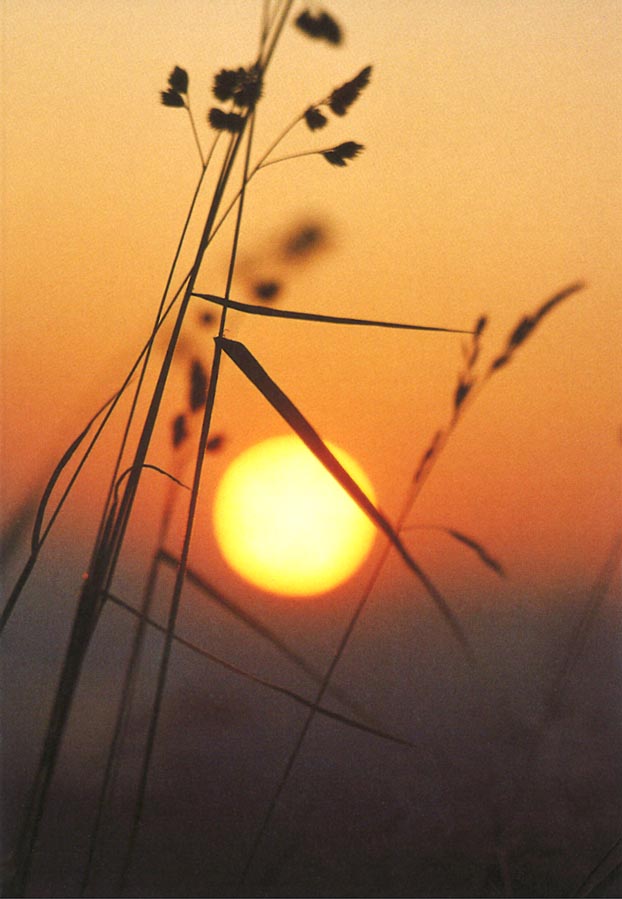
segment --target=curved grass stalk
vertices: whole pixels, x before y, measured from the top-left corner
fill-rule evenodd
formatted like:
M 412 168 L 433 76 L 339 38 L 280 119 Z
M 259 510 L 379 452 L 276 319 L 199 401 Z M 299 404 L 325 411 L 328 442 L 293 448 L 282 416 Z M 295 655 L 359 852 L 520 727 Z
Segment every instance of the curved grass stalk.
M 100 522 L 99 530 L 94 546 L 98 547 L 112 499 L 112 495 L 125 449 L 156 335 L 191 274 L 187 274 L 167 307 L 166 301 L 203 181 L 220 136 L 218 133 L 204 162 L 201 152 L 202 172 L 194 191 L 157 311 L 151 335 L 122 385 L 110 402 L 110 408 L 75 471 L 60 499 L 43 534 L 38 533 L 36 541 L 33 533 L 31 553 L 7 601 L 0 620 L 0 635 L 3 630 L 35 566 L 40 551 L 77 478 L 121 397 L 129 385 L 141 361 L 144 360 L 118 452 Z M 54 483 L 102 410 L 100 410 L 65 453 L 51 477 Z M 45 506 L 51 493 L 49 483 L 40 505 Z
M 108 493 L 102 512 L 98 534 L 94 544 L 93 558 L 97 552 L 106 519 L 109 511 L 131 428 L 146 375 L 155 338 L 172 304 L 165 310 L 166 299 L 169 293 L 173 279 L 201 189 L 220 136 L 220 132 L 215 136 L 205 161 L 199 144 L 202 169 L 190 203 L 158 307 L 156 313 L 150 339 L 146 345 L 144 359 L 118 450 L 109 484 Z M 190 270 L 173 296 L 175 300 L 189 281 L 191 274 Z
M 27 582 L 36 564 L 39 554 L 45 543 L 76 481 L 123 394 L 131 382 L 140 364 L 153 342 L 155 334 L 153 334 L 142 349 L 132 366 L 121 387 L 114 396 L 104 416 L 56 505 L 45 528 L 40 535 L 37 544 L 36 549 L 32 551 L 14 586 L 12 591 L 7 600 L 0 619 L 0 635 L 4 629 Z M 181 287 L 162 314 L 158 327 L 159 329 L 176 303 L 189 275 L 187 275 Z M 68 455 L 69 449 L 64 455 Z

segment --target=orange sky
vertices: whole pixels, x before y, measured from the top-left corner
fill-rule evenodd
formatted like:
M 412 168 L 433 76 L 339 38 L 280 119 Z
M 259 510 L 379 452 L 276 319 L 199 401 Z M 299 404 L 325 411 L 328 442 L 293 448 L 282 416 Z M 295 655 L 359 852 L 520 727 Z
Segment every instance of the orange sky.
M 423 493 L 416 520 L 450 525 L 478 537 L 506 561 L 519 580 L 540 573 L 558 581 L 580 570 L 590 580 L 606 554 L 620 507 L 622 314 L 620 244 L 622 122 L 619 2 L 566 0 L 494 3 L 485 0 L 371 0 L 333 0 L 330 10 L 346 25 L 347 43 L 338 49 L 310 42 L 288 28 L 271 69 L 257 129 L 258 153 L 295 114 L 371 63 L 373 82 L 344 120 L 313 136 L 301 128 L 289 137 L 283 153 L 355 140 L 365 145 L 365 153 L 342 171 L 316 157 L 292 161 L 260 173 L 248 196 L 241 252 L 270 275 L 271 249 L 289 226 L 309 216 L 327 224 L 331 245 L 316 261 L 289 273 L 284 307 L 468 328 L 484 310 L 492 317 L 486 347 L 494 353 L 515 321 L 567 283 L 584 278 L 589 288 L 556 311 L 474 407 Z M 33 484 L 40 485 L 69 441 L 119 382 L 149 329 L 199 168 L 186 115 L 158 104 L 158 93 L 175 63 L 189 69 L 191 99 L 206 147 L 209 133 L 204 121 L 214 71 L 249 62 L 255 52 L 259 3 L 125 0 L 6 0 L 4 15 L 5 160 L 4 164 L 3 455 L 5 509 L 13 509 Z M 321 326 L 247 320 L 231 315 L 229 335 L 246 343 L 324 435 L 343 446 L 363 463 L 388 514 L 395 516 L 413 469 L 436 428 L 446 422 L 460 362 L 460 338 L 450 335 L 349 331 Z M 230 439 L 215 474 L 235 452 L 282 427 L 237 374 L 226 370 L 216 417 Z M 223 291 L 227 245 L 219 240 L 199 281 L 205 290 Z M 447 548 L 424 540 L 421 551 L 435 566 Z M 233 295 L 248 300 L 240 277 Z

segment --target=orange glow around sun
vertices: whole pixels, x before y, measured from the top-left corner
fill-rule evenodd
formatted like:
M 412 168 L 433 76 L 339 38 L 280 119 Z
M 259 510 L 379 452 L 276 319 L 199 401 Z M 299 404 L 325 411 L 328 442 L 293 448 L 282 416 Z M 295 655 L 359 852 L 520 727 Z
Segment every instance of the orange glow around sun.
M 301 441 L 293 436 L 278 436 L 252 446 L 235 459 L 224 474 L 217 491 L 214 508 L 214 519 L 216 538 L 225 559 L 242 578 L 266 591 L 288 596 L 311 596 L 327 592 L 342 583 L 358 569 L 368 554 L 374 541 L 374 527 L 351 499 Z M 330 449 L 370 499 L 374 500 L 373 488 L 359 465 L 342 450 L 329 443 Z

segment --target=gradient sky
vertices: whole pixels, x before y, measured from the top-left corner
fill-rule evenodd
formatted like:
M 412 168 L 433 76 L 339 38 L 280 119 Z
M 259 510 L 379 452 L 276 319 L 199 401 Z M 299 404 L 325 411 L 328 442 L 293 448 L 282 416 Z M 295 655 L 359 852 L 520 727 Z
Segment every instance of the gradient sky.
M 494 358 L 517 321 L 570 282 L 585 280 L 587 288 L 554 311 L 470 410 L 427 484 L 409 523 L 451 526 L 476 538 L 506 565 L 511 578 L 500 583 L 461 547 L 431 531 L 413 531 L 408 545 L 492 651 L 506 640 L 512 681 L 540 637 L 539 622 L 569 596 L 570 609 L 596 577 L 620 524 L 622 441 L 622 268 L 619 249 L 622 216 L 621 13 L 618 0 L 433 0 L 331 0 L 330 10 L 346 27 L 346 44 L 339 49 L 309 41 L 288 26 L 269 73 L 257 123 L 257 155 L 294 116 L 372 63 L 372 82 L 347 116 L 314 135 L 301 126 L 280 147 L 279 156 L 356 139 L 366 151 L 343 170 L 317 156 L 289 161 L 259 173 L 248 194 L 233 298 L 247 301 L 254 277 L 285 279 L 282 307 L 469 329 L 483 312 L 491 318 L 484 340 L 484 359 Z M 4 0 L 4 176 L 2 359 L 3 517 L 8 520 L 33 491 L 41 491 L 57 459 L 101 403 L 116 389 L 147 336 L 200 169 L 186 113 L 158 103 L 170 69 L 179 64 L 190 73 L 190 96 L 204 148 L 211 136 L 205 120 L 214 72 L 251 61 L 256 50 L 260 4 L 247 0 Z M 373 481 L 381 507 L 394 519 L 421 455 L 449 416 L 462 353 L 459 335 L 350 330 L 229 315 L 227 334 L 245 343 L 321 432 L 357 458 Z M 227 436 L 224 449 L 209 461 L 191 562 L 264 617 L 270 616 L 318 662 L 325 661 L 357 593 L 348 586 L 306 608 L 249 593 L 213 550 L 209 505 L 215 482 L 233 454 L 285 428 L 236 371 L 224 366 L 214 425 Z M 71 592 L 89 555 L 77 536 L 93 530 L 112 434 L 85 474 L 26 605 L 36 621 L 25 642 L 40 653 L 35 664 L 20 649 L 20 622 L 10 640 L 17 659 L 45 680 L 58 663 L 47 638 L 67 627 Z M 189 354 L 210 358 L 213 332 L 194 325 L 188 331 L 158 440 L 149 461 L 169 467 L 168 422 L 184 402 Z M 134 560 L 147 558 L 164 490 L 155 475 L 143 492 L 119 589 L 140 589 Z M 218 623 L 232 660 L 279 671 L 278 662 L 198 600 L 185 609 L 189 628 Z M 277 250 L 291 230 L 304 221 L 318 222 L 327 234 L 326 246 L 304 265 L 284 267 Z M 207 292 L 223 292 L 230 235 L 224 228 L 207 257 L 198 285 Z M 369 625 L 393 654 L 388 668 L 399 678 L 408 668 L 398 630 L 377 606 Z M 404 612 L 406 575 L 394 559 L 378 587 L 395 616 Z M 421 614 L 416 629 L 432 636 L 418 675 L 436 696 L 434 645 L 444 627 Z M 104 718 L 111 705 L 97 676 L 110 673 L 103 638 L 90 675 Z M 385 711 L 382 661 L 374 661 L 366 674 L 371 707 Z M 516 637 L 513 613 L 546 596 L 551 602 Z M 449 663 L 442 679 L 451 698 L 453 669 Z M 26 753 L 26 730 L 9 747 Z M 39 614 L 36 600 L 43 595 L 56 599 Z M 180 662 L 176 687 L 192 678 Z M 266 752 L 272 735 L 261 732 L 257 738 Z M 105 725 L 94 716 L 92 742 Z M 359 636 L 364 651 L 372 630 Z
M 283 147 L 283 153 L 355 139 L 367 149 L 346 171 L 329 168 L 319 156 L 290 162 L 261 172 L 249 196 L 241 252 L 268 270 L 275 236 L 308 215 L 326 223 L 332 234 L 331 252 L 289 276 L 283 305 L 468 328 L 482 311 L 492 318 L 486 346 L 493 353 L 515 321 L 568 282 L 584 278 L 589 288 L 557 311 L 471 413 L 422 499 L 426 514 L 478 532 L 484 540 L 507 528 L 514 547 L 517 527 L 541 558 L 558 544 L 565 564 L 580 553 L 599 556 L 619 497 L 620 348 L 622 338 L 619 259 L 620 165 L 619 3 L 383 2 L 364 4 L 340 2 L 333 12 L 349 25 L 344 48 L 315 45 L 288 29 L 270 75 L 256 146 L 261 149 L 298 111 L 371 62 L 373 82 L 346 119 L 313 136 L 300 127 Z M 12 509 L 32 483 L 42 479 L 77 428 L 118 383 L 150 323 L 197 174 L 197 159 L 186 115 L 158 105 L 158 93 L 174 63 L 190 71 L 191 99 L 204 142 L 212 74 L 220 66 L 247 62 L 255 49 L 257 12 L 254 4 L 43 2 L 5 4 L 5 95 L 4 454 L 6 505 Z M 278 375 L 321 432 L 359 454 L 391 515 L 427 440 L 447 416 L 460 356 L 459 337 L 359 332 L 247 321 L 231 316 L 231 335 L 244 340 Z M 219 243 L 201 281 L 206 290 L 222 291 L 227 248 Z M 227 419 L 232 452 L 253 438 L 247 422 L 235 444 L 234 423 Z M 237 392 L 254 408 L 262 432 L 263 410 L 245 389 Z

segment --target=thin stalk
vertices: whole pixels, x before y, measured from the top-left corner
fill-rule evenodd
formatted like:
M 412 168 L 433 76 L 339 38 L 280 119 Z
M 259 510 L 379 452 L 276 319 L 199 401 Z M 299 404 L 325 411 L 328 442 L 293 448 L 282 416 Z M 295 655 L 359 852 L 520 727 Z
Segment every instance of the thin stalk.
M 339 646 L 327 671 L 325 681 L 316 698 L 316 706 L 320 702 L 333 673 L 343 654 L 359 618 L 372 592 L 389 556 L 392 546 L 396 548 L 415 573 L 448 621 L 471 663 L 472 669 L 484 684 L 483 669 L 475 664 L 469 645 L 442 597 L 415 563 L 410 565 L 408 553 L 404 550 L 400 540 L 395 541 L 387 531 L 390 540 L 386 544 L 373 570 L 368 583 L 346 628 Z M 431 470 L 463 415 L 468 404 L 472 403 L 485 384 L 498 369 L 493 364 L 481 381 L 475 382 L 461 404 L 456 407 L 448 428 L 438 433 L 438 438 L 433 445 L 433 450 L 424 467 L 416 472 L 404 501 L 394 529 L 396 535 L 402 530 L 418 495 Z M 241 890 L 255 858 L 264 835 L 270 824 L 279 799 L 284 789 L 315 714 L 312 707 L 293 749 L 253 842 L 237 888 Z M 581 288 L 584 284 L 577 282 L 560 292 L 540 307 L 532 321 L 531 330 L 556 304 Z M 508 360 L 524 338 L 511 344 L 504 363 Z
M 564 692 L 577 662 L 581 655 L 591 627 L 600 608 L 608 592 L 616 572 L 622 561 L 622 533 L 618 533 L 613 542 L 610 552 L 600 573 L 590 592 L 588 600 L 571 635 L 563 662 L 551 688 L 547 703 L 549 713 L 553 718 L 558 714 Z
M 75 689 L 79 678 L 87 646 L 91 635 L 96 596 L 82 593 L 73 624 L 70 639 L 58 685 L 39 763 L 31 789 L 23 822 L 19 834 L 15 855 L 15 866 L 12 880 L 4 891 L 6 895 L 20 897 L 24 894 L 30 870 L 32 855 L 35 846 L 49 788 L 53 774 L 62 736 L 67 722 Z
M 103 777 L 97 804 L 95 819 L 91 831 L 88 852 L 79 895 L 83 896 L 89 883 L 102 824 L 106 804 L 113 791 L 114 769 L 124 739 L 135 690 L 137 677 L 147 625 L 152 623 L 149 617 L 156 587 L 159 567 L 159 556 L 157 550 L 153 555 L 144 590 L 140 611 L 136 613 L 138 620 L 127 665 L 113 733 L 110 743 Z M 170 485 L 166 504 L 164 508 L 160 523 L 157 545 L 161 546 L 166 540 L 170 527 L 175 491 L 174 485 Z M 111 599 L 111 594 L 107 594 L 107 599 Z
M 203 233 L 180 306 L 142 430 L 122 499 L 112 527 L 108 545 L 102 545 L 101 555 L 105 560 L 105 573 L 103 582 L 94 581 L 90 588 L 100 596 L 109 590 L 123 542 L 144 464 L 156 423 L 182 328 L 191 299 L 194 286 L 208 242 L 210 232 L 240 144 L 241 134 L 232 137 L 210 208 Z
M 174 643 L 187 649 L 194 654 L 202 657 L 232 673 L 236 674 L 244 679 L 291 699 L 297 703 L 309 709 L 314 703 L 295 691 L 260 677 L 239 667 L 212 653 L 195 643 L 175 634 L 172 639 Z M 404 746 L 413 747 L 414 745 L 411 741 L 391 734 L 378 727 L 374 727 L 341 714 L 325 707 L 320 707 L 316 710 L 322 716 L 344 724 L 350 727 L 379 737 Z M 139 618 L 144 617 L 142 613 L 129 604 L 113 594 L 108 594 L 107 598 L 112 603 L 128 612 L 133 616 Z M 147 625 L 166 636 L 167 629 L 152 618 L 148 617 L 144 619 Z
M 131 831 L 129 836 L 126 856 L 120 879 L 120 890 L 124 891 L 131 865 L 143 813 L 148 779 L 167 676 L 175 629 L 186 573 L 199 492 L 202 471 L 215 399 L 220 366 L 221 352 L 217 341 L 215 347 L 201 432 L 196 459 L 194 476 L 181 555 L 170 605 L 166 637 L 162 653 L 146 744 Z M 229 296 L 237 254 L 245 194 L 244 190 L 241 195 L 233 240 L 225 297 Z M 253 110 L 249 115 L 250 125 L 244 167 L 243 185 L 247 175 L 254 127 L 255 115 Z M 219 333 L 224 332 L 227 309 L 226 305 L 222 310 Z M 189 301 L 193 290 L 189 288 L 187 295 Z M 241 138 L 235 145 L 237 151 L 241 143 Z
M 92 563 L 89 575 L 82 590 L 41 756 L 23 826 L 18 840 L 16 872 L 13 883 L 15 896 L 23 895 L 29 874 L 32 855 L 63 735 L 86 653 L 102 603 L 113 577 L 146 455 L 152 436 L 182 326 L 209 237 L 242 137 L 241 133 L 232 138 L 229 149 L 213 199 L 199 246 L 144 424 L 132 467 L 119 508 L 113 503 L 105 524 L 101 541 Z
M 112 501 L 112 497 L 138 403 L 139 398 L 146 374 L 155 337 L 163 321 L 165 304 L 172 282 L 195 208 L 219 136 L 218 134 L 212 143 L 207 159 L 205 161 L 199 144 L 199 152 L 201 159 L 202 170 L 194 191 L 191 201 L 182 229 L 157 310 L 150 340 L 148 341 L 144 360 L 130 410 L 126 422 L 125 428 L 117 454 L 116 461 L 110 481 L 108 494 L 102 515 L 98 537 L 95 543 L 95 553 L 99 545 L 99 538 L 103 530 L 105 519 Z M 190 278 L 191 272 L 189 272 L 176 292 L 175 296 L 179 295 Z M 187 106 L 191 121 L 192 116 Z
M 326 147 L 328 148 L 303 151 L 290 154 L 265 161 L 256 167 L 256 171 L 262 170 L 272 165 L 290 160 L 309 156 L 318 155 L 328 152 L 334 148 L 332 147 Z
M 550 725 L 558 715 L 572 671 L 582 653 L 588 633 L 597 613 L 609 591 L 615 575 L 622 561 L 622 534 L 619 533 L 614 540 L 605 562 L 589 593 L 589 597 L 572 632 L 563 661 L 545 699 L 543 715 L 539 723 L 533 728 L 521 772 L 517 777 L 513 785 L 513 792 L 506 800 L 508 807 L 511 811 L 509 818 L 498 829 L 497 839 L 500 844 L 507 842 L 510 831 L 517 818 L 523 813 L 528 795 L 529 782 L 543 741 Z
M 176 620 L 188 562 L 188 558 L 197 503 L 202 469 L 214 405 L 220 365 L 221 351 L 218 341 L 215 347 L 198 451 L 183 546 L 172 598 L 167 630 L 167 638 L 164 645 L 147 741 L 133 823 L 120 883 L 123 887 L 128 876 L 141 819 L 151 758 L 158 724 Z M 245 187 L 247 180 L 255 112 L 249 114 L 251 122 L 251 133 L 248 140 L 243 179 L 243 190 L 241 194 L 227 283 L 226 296 L 230 293 L 240 231 Z M 288 0 L 260 67 L 264 73 L 274 50 L 291 4 Z M 210 238 L 218 203 L 213 205 L 214 215 L 208 222 L 202 242 L 205 248 Z M 242 132 L 232 144 L 231 161 L 227 171 L 228 175 L 242 138 Z M 190 301 L 196 275 L 190 283 L 184 299 Z M 220 335 L 224 330 L 227 310 L 225 305 L 221 316 Z
M 260 53 L 258 64 L 264 74 L 268 67 L 277 45 L 294 0 L 286 0 L 282 5 L 280 17 L 277 22 L 278 14 L 277 10 L 271 23 L 277 21 L 273 31 L 271 39 L 267 37 Z
M 146 344 L 144 361 L 130 411 L 127 418 L 124 432 L 117 455 L 110 482 L 107 499 L 104 505 L 98 536 L 95 542 L 93 558 L 98 551 L 100 538 L 116 486 L 119 472 L 138 402 L 139 397 L 146 373 L 150 357 L 151 350 L 158 330 L 178 297 L 191 277 L 193 268 L 187 273 L 166 310 L 164 308 L 166 300 L 178 262 L 198 197 L 210 163 L 221 135 L 219 131 L 214 138 L 206 159 L 203 159 L 202 151 L 199 144 L 199 152 L 201 157 L 202 171 L 196 186 L 182 230 L 157 311 L 150 340 Z
M 618 838 L 616 841 L 599 860 L 581 884 L 577 891 L 572 893 L 572 895 L 581 899 L 599 894 L 595 892 L 597 888 L 603 889 L 605 880 L 611 878 L 614 873 L 622 868 L 622 838 Z M 602 891 L 599 895 L 606 895 Z
M 217 604 L 254 633 L 271 644 L 281 655 L 301 670 L 318 685 L 322 683 L 325 674 L 311 664 L 267 626 L 196 572 L 192 567 L 188 566 L 186 573 L 186 582 L 196 588 L 213 602 Z M 369 723 L 378 724 L 361 704 L 355 701 L 347 692 L 336 685 L 330 685 L 329 692 L 339 702 Z M 163 564 L 176 570 L 180 563 L 180 559 L 161 548 L 158 552 L 158 560 Z
M 203 170 L 204 172 L 206 168 L 206 162 L 203 155 L 203 152 L 200 141 L 193 114 L 190 107 L 189 100 L 184 106 L 188 113 L 193 135 L 200 159 Z
M 271 13 L 271 0 L 262 0 L 261 21 L 258 55 L 260 57 L 264 47 L 266 44 L 273 20 Z

